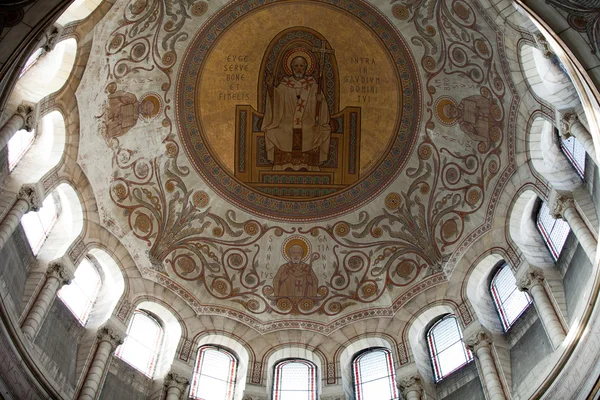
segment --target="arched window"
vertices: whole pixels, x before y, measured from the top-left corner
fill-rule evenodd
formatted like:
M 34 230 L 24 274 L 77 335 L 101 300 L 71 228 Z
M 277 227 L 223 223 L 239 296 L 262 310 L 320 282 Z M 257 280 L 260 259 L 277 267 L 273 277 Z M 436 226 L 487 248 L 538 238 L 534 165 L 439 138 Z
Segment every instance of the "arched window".
M 16 132 L 8 142 L 8 157 L 9 171 L 12 171 L 33 143 L 35 136 L 34 130 L 30 131 L 23 129 Z
M 56 205 L 52 194 L 47 196 L 43 203 L 41 208 L 36 212 L 28 212 L 22 217 L 21 222 L 31 248 L 34 255 L 36 255 L 49 234 L 57 219 Z
M 509 266 L 505 263 L 495 274 L 491 282 L 490 289 L 494 303 L 500 316 L 504 330 L 507 331 L 519 317 L 529 306 L 533 302 L 527 293 L 519 291 L 516 285 L 516 280 Z
M 473 357 L 472 353 L 466 348 L 462 339 L 462 333 L 455 315 L 448 314 L 435 323 L 428 332 L 427 338 L 430 356 L 435 376 L 435 381 L 438 382 L 463 366 L 472 361 Z
M 74 279 L 69 285 L 65 285 L 59 290 L 58 295 L 64 303 L 83 325 L 85 325 L 89 316 L 90 312 L 98 294 L 101 284 L 100 276 L 97 270 L 87 258 L 84 258 L 77 269 L 74 274 Z
M 579 176 L 583 179 L 584 178 L 585 168 L 586 153 L 585 149 L 581 143 L 574 137 L 570 136 L 567 140 L 563 136 L 560 141 L 560 146 L 563 152 L 567 157 L 577 172 Z
M 570 232 L 570 228 L 567 222 L 561 219 L 554 219 L 550 213 L 549 206 L 544 202 L 540 208 L 537 219 L 537 226 L 541 233 L 547 245 L 551 252 L 554 259 L 557 260 L 560 254 Z
M 163 329 L 156 317 L 144 310 L 136 310 L 127 330 L 127 335 L 123 343 L 117 350 L 116 355 L 146 375 L 152 378 L 157 361 L 163 338 Z
M 190 398 L 201 400 L 233 400 L 235 380 L 237 367 L 237 359 L 232 353 L 226 350 L 215 346 L 208 345 L 200 348 L 198 354 L 194 371 L 190 393 Z
M 317 400 L 316 375 L 316 368 L 315 364 L 307 360 L 299 359 L 291 359 L 279 362 L 275 367 L 274 371 L 273 400 Z
M 373 349 L 369 349 L 356 356 L 352 364 L 353 369 L 355 394 L 356 400 L 393 400 L 398 398 L 395 375 L 391 352 L 383 348 L 377 348 Z

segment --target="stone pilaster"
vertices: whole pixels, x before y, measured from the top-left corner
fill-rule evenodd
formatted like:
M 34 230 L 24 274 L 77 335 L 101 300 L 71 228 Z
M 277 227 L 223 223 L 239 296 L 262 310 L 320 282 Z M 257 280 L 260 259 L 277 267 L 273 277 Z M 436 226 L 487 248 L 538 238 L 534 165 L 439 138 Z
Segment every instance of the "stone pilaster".
M 42 205 L 44 197 L 44 191 L 40 184 L 27 184 L 22 186 L 18 194 L 17 199 L 4 219 L 0 224 L 0 249 L 3 248 L 6 243 L 9 239 L 20 222 L 23 215 L 30 211 L 38 211 Z
M 598 164 L 598 161 L 596 157 L 596 153 L 592 137 L 590 133 L 584 125 L 580 122 L 578 115 L 574 112 L 565 112 L 560 119 L 560 133 L 566 140 L 572 136 L 576 138 L 582 145 L 587 153 L 594 163 Z
M 190 383 L 189 378 L 180 374 L 173 372 L 169 372 L 165 379 L 164 385 L 166 388 L 166 400 L 180 400 L 182 396 L 186 391 Z
M 479 325 L 474 330 L 467 328 L 464 340 L 466 347 L 473 352 L 479 363 L 480 369 L 481 381 L 487 391 L 489 400 L 504 400 L 506 399 L 497 368 L 492 355 L 492 338 L 490 333 Z
M 416 375 L 412 375 L 400 379 L 398 384 L 398 388 L 402 395 L 405 400 L 422 400 L 423 387 L 420 376 Z

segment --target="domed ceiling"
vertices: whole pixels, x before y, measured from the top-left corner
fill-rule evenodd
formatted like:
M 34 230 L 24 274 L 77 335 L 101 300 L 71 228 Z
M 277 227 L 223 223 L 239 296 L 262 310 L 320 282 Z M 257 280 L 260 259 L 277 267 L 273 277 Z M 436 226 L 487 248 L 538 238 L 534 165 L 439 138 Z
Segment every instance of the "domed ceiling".
M 143 276 L 173 290 L 201 314 L 225 314 L 265 330 L 295 326 L 324 331 L 368 315 L 391 315 L 421 291 L 446 282 L 455 262 L 468 245 L 488 230 L 500 191 L 515 167 L 513 156 L 517 97 L 509 79 L 502 39 L 492 21 L 476 4 L 460 0 L 429 2 L 411 0 L 371 3 L 361 0 L 237 0 L 224 5 L 190 0 L 119 0 L 96 28 L 90 59 L 77 93 L 81 122 L 79 161 L 94 188 L 102 223 L 127 246 Z

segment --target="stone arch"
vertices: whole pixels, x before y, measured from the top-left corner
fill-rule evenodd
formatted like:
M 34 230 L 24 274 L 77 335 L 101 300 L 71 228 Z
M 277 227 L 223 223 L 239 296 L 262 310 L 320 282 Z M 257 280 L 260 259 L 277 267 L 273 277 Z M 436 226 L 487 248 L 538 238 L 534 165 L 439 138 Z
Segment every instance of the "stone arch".
M 141 309 L 148 311 L 157 317 L 162 326 L 164 334 L 163 341 L 159 354 L 158 362 L 153 377 L 155 379 L 159 379 L 164 377 L 169 371 L 174 359 L 182 334 L 185 330 L 185 326 L 182 322 L 180 317 L 175 313 L 173 309 L 167 308 L 167 304 L 159 304 L 156 299 L 145 296 L 141 296 L 134 299 L 132 310 Z M 133 315 L 133 311 L 129 316 L 125 324 L 128 325 Z
M 273 385 L 273 370 L 275 365 L 282 360 L 291 358 L 295 358 L 307 360 L 315 364 L 317 369 L 317 393 L 322 393 L 323 386 L 322 381 L 327 363 L 325 356 L 319 351 L 315 349 L 311 350 L 306 347 L 301 347 L 294 345 L 284 344 L 286 345 L 275 346 L 268 351 L 263 358 L 266 362 L 264 362 L 264 368 L 266 368 L 266 386 L 270 399 Z
M 426 385 L 431 385 L 434 381 L 434 375 L 431 364 L 429 351 L 427 343 L 427 331 L 433 322 L 445 314 L 454 314 L 457 318 L 462 329 L 464 329 L 458 310 L 453 307 L 451 303 L 442 301 L 438 301 L 430 304 L 422 308 L 419 312 L 415 313 L 413 317 L 405 327 L 405 335 L 411 349 L 414 361 L 419 372 L 424 380 Z
M 551 256 L 542 237 L 537 228 L 536 223 L 536 215 L 535 211 L 538 205 L 538 195 L 530 189 L 525 189 L 515 196 L 509 215 L 509 235 L 521 251 L 527 261 L 532 265 L 543 268 L 550 268 L 554 266 L 554 261 Z
M 354 383 L 352 365 L 355 356 L 359 353 L 370 348 L 384 348 L 390 351 L 394 360 L 394 367 L 397 369 L 399 365 L 394 348 L 390 342 L 381 336 L 373 335 L 372 336 L 352 339 L 350 342 L 345 345 L 339 356 L 339 363 L 340 367 L 339 372 L 342 384 L 342 387 L 347 398 L 354 398 Z
M 529 133 L 527 137 L 530 157 L 533 166 L 556 190 L 565 191 L 573 191 L 581 185 L 581 180 L 572 166 L 560 148 L 558 141 L 559 139 L 552 122 L 542 117 L 537 116 L 530 119 L 529 124 Z
M 193 355 L 191 359 L 195 365 L 197 358 L 198 349 L 205 345 L 212 345 L 225 348 L 234 354 L 238 361 L 235 387 L 234 392 L 234 400 L 238 400 L 242 399 L 250 367 L 254 357 L 252 349 L 249 345 L 240 338 L 235 338 L 227 332 L 215 332 L 205 331 L 197 334 L 193 340 Z
M 89 16 L 104 0 L 75 0 L 65 11 L 58 19 L 56 23 L 64 26 L 70 23 L 75 21 L 79 21 Z
M 67 81 L 74 67 L 78 49 L 78 45 L 75 38 L 68 38 L 57 43 L 53 50 L 41 57 L 17 82 L 9 100 L 9 108 L 15 108 L 19 104 L 24 101 L 36 103 L 45 97 L 60 90 Z
M 552 53 L 548 52 L 545 54 L 536 47 L 529 44 L 524 44 L 520 47 L 519 55 L 522 71 L 531 89 L 536 96 L 554 105 L 556 108 L 561 109 L 577 106 L 580 101 L 576 90 L 567 73 L 562 70 L 560 64 L 560 60 Z
M 37 125 L 36 132 L 36 137 L 31 147 L 11 172 L 6 185 L 15 191 L 22 183 L 36 182 L 40 181 L 44 176 L 58 166 L 65 150 L 66 137 L 65 124 L 62 114 L 58 111 L 54 111 L 42 117 Z

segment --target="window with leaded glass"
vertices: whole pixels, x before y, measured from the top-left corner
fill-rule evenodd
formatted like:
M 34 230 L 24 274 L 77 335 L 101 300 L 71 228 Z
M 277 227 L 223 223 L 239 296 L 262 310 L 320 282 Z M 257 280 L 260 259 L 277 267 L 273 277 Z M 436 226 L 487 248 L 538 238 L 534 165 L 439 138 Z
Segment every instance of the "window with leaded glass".
M 190 398 L 197 400 L 233 400 L 237 366 L 237 359 L 232 353 L 224 349 L 211 345 L 207 345 L 199 348 L 190 391 Z
M 540 208 L 537 219 L 537 226 L 541 233 L 554 259 L 557 260 L 560 254 L 570 232 L 570 228 L 567 222 L 561 219 L 557 219 L 553 218 L 545 201 Z
M 519 291 L 516 285 L 516 280 L 508 264 L 504 264 L 495 274 L 491 282 L 490 288 L 493 300 L 501 319 L 504 330 L 507 331 L 527 308 L 533 301 L 527 293 Z
M 370 349 L 356 356 L 352 364 L 353 369 L 355 396 L 357 400 L 393 400 L 398 399 L 392 356 L 389 350 L 381 348 Z
M 36 255 L 49 234 L 57 219 L 57 215 L 55 203 L 53 196 L 49 194 L 44 201 L 41 208 L 36 212 L 31 211 L 25 214 L 21 219 L 21 224 L 23 228 L 34 255 Z
M 308 360 L 298 359 L 280 361 L 275 367 L 274 371 L 273 400 L 317 400 L 316 375 L 316 365 Z
M 471 352 L 465 347 L 462 336 L 462 333 L 455 315 L 448 314 L 435 323 L 428 332 L 427 337 L 428 345 L 436 382 L 438 382 L 463 366 L 472 361 L 473 357 Z
M 58 296 L 75 316 L 76 316 L 82 325 L 85 325 L 89 316 L 90 312 L 98 294 L 101 284 L 100 276 L 97 270 L 86 257 L 81 262 L 74 274 L 74 278 L 69 285 L 65 285 L 58 291 Z
M 124 343 L 117 349 L 116 356 L 125 361 L 149 377 L 153 375 L 161 346 L 163 337 L 163 328 L 157 319 L 147 311 L 138 309 L 134 313 L 133 317 L 129 325 Z
M 581 143 L 575 137 L 571 136 L 567 139 L 561 138 L 560 142 L 560 146 L 563 152 L 566 156 L 577 172 L 582 179 L 584 178 L 585 168 L 586 153 L 585 149 Z

